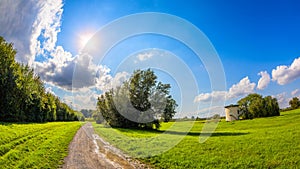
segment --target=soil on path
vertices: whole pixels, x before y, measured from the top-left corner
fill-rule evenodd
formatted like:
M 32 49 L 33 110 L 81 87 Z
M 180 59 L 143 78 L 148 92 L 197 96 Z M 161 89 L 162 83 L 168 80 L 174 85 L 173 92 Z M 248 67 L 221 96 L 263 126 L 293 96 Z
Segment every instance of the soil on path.
M 150 168 L 150 167 L 126 155 L 118 149 L 112 146 L 101 138 L 95 133 L 91 123 L 87 123 L 81 127 L 77 132 L 69 146 L 69 152 L 68 156 L 64 160 L 64 165 L 60 168 L 67 169 L 99 169 L 103 168 L 108 169 L 116 169 L 116 168 L 120 169 L 125 168 L 123 169 L 144 168 Z

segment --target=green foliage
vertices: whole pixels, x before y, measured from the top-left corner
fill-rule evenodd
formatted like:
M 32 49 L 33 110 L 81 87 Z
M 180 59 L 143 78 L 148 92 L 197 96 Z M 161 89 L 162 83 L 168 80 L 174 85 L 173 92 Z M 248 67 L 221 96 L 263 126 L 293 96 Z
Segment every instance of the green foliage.
M 58 121 L 65 121 L 78 120 L 80 115 L 79 113 L 75 113 L 72 109 L 65 104 L 60 101 L 57 97 L 52 94 L 45 92 L 44 85 L 39 76 L 35 75 L 33 70 L 27 65 L 23 65 L 16 62 L 15 59 L 16 52 L 13 48 L 13 44 L 8 44 L 0 35 L 0 121 L 13 122 L 35 122 Z
M 160 120 L 167 121 L 171 120 L 175 113 L 175 109 L 177 105 L 175 101 L 170 94 L 170 85 L 161 83 L 156 81 L 157 78 L 153 71 L 149 70 L 139 70 L 135 71 L 128 81 L 126 81 L 120 86 L 116 88 L 110 90 L 101 95 L 98 99 L 97 106 L 97 112 L 93 116 L 98 122 L 102 122 L 104 119 L 111 127 L 133 128 L 158 129 L 160 126 Z
M 246 119 L 251 119 L 259 117 L 263 117 L 278 116 L 280 115 L 279 108 L 279 106 L 276 98 L 272 98 L 271 96 L 267 96 L 263 98 L 261 95 L 257 94 L 249 94 L 249 95 L 242 99 L 238 101 L 239 106 L 240 110 L 242 113 L 241 118 Z
M 300 108 L 300 101 L 298 97 L 293 97 L 289 102 L 291 109 L 295 109 Z
M 81 125 L 79 122 L 50 122 L 52 123 L 34 124 L 22 124 L 0 123 L 0 169 L 27 168 L 58 168 L 62 163 L 64 158 L 67 154 L 68 146 L 77 131 Z
M 217 129 L 207 141 L 203 143 L 199 143 L 199 136 L 204 124 L 202 121 L 196 121 L 192 129 L 184 138 L 184 139 L 171 149 L 160 154 L 146 158 L 140 159 L 156 168 L 299 168 L 300 164 L 300 120 L 300 109 L 287 112 L 283 112 L 283 116 L 279 116 L 249 120 L 235 121 L 235 124 L 222 121 L 218 124 Z M 157 131 L 147 131 L 131 129 L 116 129 L 104 127 L 100 125 L 93 124 L 96 133 L 103 137 L 113 145 L 130 154 L 137 154 L 149 152 L 149 148 L 154 149 L 159 145 L 162 146 L 165 144 L 172 143 L 173 139 L 155 142 L 155 145 L 149 145 L 149 142 L 137 142 L 135 138 L 147 138 L 151 140 L 155 139 L 163 132 L 166 136 L 171 135 L 176 138 L 181 136 L 181 127 L 168 132 L 164 132 L 167 130 L 176 123 L 178 126 L 186 126 L 191 121 L 184 121 L 180 122 L 174 122 L 162 123 L 161 128 Z
M 79 111 L 84 115 L 85 118 L 91 118 L 93 114 L 95 111 L 96 110 L 91 110 L 83 109 Z
M 101 113 L 100 113 L 96 111 L 94 111 L 92 115 L 93 120 L 95 120 L 97 124 L 99 124 L 104 123 L 104 119 Z

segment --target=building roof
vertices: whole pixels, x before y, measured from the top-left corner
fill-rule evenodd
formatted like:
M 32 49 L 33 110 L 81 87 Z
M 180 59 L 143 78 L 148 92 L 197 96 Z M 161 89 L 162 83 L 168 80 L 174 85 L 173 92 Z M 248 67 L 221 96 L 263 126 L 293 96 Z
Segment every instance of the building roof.
M 231 104 L 232 105 L 225 106 L 225 108 L 235 107 L 239 107 L 239 105 L 235 105 Z

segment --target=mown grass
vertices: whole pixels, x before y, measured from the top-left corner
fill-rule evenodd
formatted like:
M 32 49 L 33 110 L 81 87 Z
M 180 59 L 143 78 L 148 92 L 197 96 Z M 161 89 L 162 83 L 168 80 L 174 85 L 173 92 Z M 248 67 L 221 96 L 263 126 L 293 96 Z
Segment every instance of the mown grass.
M 177 128 L 169 128 L 176 123 L 164 123 L 160 132 L 123 129 L 112 129 L 93 123 L 96 132 L 114 145 L 128 153 L 136 157 L 143 157 L 141 160 L 158 168 L 300 168 L 300 109 L 291 111 L 283 112 L 281 116 L 231 122 L 221 121 L 216 130 L 208 140 L 203 143 L 199 143 L 199 138 L 204 122 L 195 122 L 191 130 L 184 136 L 185 133 L 180 131 L 180 126 L 188 126 L 194 122 L 177 122 Z M 171 140 L 178 140 L 181 136 L 183 138 L 177 145 Z M 166 148 L 168 144 L 174 144 L 171 149 Z M 167 133 L 163 131 L 168 129 L 172 130 Z
M 63 162 L 64 157 L 67 156 L 68 150 L 68 146 L 75 134 L 78 129 L 80 128 L 81 124 L 80 122 L 53 122 L 49 123 L 37 124 L 32 123 L 26 124 L 0 123 L 0 169 L 25 168 L 58 168 Z

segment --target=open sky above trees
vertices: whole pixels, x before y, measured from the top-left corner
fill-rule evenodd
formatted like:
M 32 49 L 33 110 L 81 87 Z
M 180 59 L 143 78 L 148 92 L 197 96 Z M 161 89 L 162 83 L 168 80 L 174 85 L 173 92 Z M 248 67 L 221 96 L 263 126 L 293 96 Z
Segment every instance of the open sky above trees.
M 176 79 L 162 70 L 154 70 L 160 81 L 171 84 L 171 93 L 179 105 L 179 109 L 185 107 L 192 107 L 196 105 L 204 112 L 210 104 L 211 98 L 218 98 L 226 96 L 227 100 L 225 104 L 231 104 L 250 93 L 258 93 L 264 96 L 270 95 L 277 98 L 281 108 L 287 107 L 291 98 L 300 96 L 299 84 L 300 80 L 300 14 L 299 10 L 300 2 L 291 0 L 265 1 L 239 1 L 235 0 L 223 1 L 216 0 L 210 1 L 200 1 L 142 0 L 138 1 L 106 0 L 76 0 L 55 1 L 47 0 L 43 1 L 27 0 L 13 1 L 5 0 L 0 2 L 0 36 L 4 37 L 7 42 L 12 42 L 17 50 L 17 61 L 30 64 L 43 81 L 47 90 L 60 97 L 65 102 L 79 110 L 83 108 L 92 109 L 96 108 L 96 98 L 111 86 L 118 85 L 132 73 L 128 67 L 132 63 L 155 62 L 154 58 L 175 56 L 181 59 L 196 77 L 196 81 L 198 85 L 198 91 L 181 90 L 181 84 L 176 83 Z M 191 22 L 206 35 L 216 50 L 223 65 L 227 86 L 225 91 L 212 91 L 209 76 L 202 62 L 186 45 L 171 38 L 159 35 L 149 34 L 132 37 L 125 40 L 114 46 L 101 63 L 89 65 L 87 60 L 80 60 L 81 51 L 84 47 L 86 42 L 102 27 L 116 19 L 128 15 L 142 12 L 158 12 L 172 14 Z M 75 64 L 86 68 L 82 80 L 94 82 L 87 85 L 79 86 L 72 90 L 72 75 Z M 186 103 L 180 93 L 187 93 L 195 99 Z M 189 114 L 179 114 L 179 116 L 193 115 L 197 117 L 198 113 L 189 112 Z M 185 76 L 184 72 L 178 67 L 176 74 Z M 163 63 L 170 67 L 175 67 L 173 62 Z M 140 26 L 137 22 L 132 28 Z M 121 63 L 124 69 L 118 69 Z M 98 75 L 92 76 L 95 71 Z

